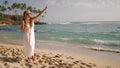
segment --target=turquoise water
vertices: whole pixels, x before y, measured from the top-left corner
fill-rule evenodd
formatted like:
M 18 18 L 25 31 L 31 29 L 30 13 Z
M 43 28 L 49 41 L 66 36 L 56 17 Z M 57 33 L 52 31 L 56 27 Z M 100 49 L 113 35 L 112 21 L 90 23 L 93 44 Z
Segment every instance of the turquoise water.
M 96 47 L 112 49 L 116 49 L 120 50 L 120 21 L 89 21 L 85 22 L 58 22 L 52 23 L 54 22 L 44 25 L 36 25 L 35 28 L 36 36 L 36 40 L 41 40 L 54 41 L 65 42 L 73 44 L 78 44 L 76 45 L 84 44 L 89 47 Z M 4 38 L 17 39 L 22 39 L 23 33 L 21 33 L 19 29 L 20 29 L 20 26 L 0 26 L 0 38 Z

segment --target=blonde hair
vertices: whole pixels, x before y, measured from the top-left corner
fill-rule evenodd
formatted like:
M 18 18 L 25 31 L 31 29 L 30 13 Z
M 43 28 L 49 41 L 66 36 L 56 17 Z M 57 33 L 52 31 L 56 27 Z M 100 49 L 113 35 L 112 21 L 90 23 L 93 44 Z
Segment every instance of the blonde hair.
M 27 23 L 28 24 L 29 24 L 31 28 L 32 26 L 32 18 L 29 16 L 27 15 L 32 12 L 28 11 L 30 10 L 26 10 L 25 12 L 24 10 L 23 16 L 23 20 L 25 24 L 25 28 Z M 29 19 L 27 22 L 28 17 Z

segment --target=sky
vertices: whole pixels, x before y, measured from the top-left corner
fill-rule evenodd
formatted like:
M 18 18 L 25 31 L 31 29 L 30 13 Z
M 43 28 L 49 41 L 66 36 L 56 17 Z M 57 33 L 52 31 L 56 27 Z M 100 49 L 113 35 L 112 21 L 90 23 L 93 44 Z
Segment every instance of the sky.
M 80 21 L 120 21 L 120 0 L 7 0 L 11 2 L 10 3 L 16 2 L 25 3 L 28 5 L 30 5 L 37 8 L 42 9 L 43 9 L 46 4 L 48 4 L 47 14 L 45 14 L 45 18 L 41 18 L 40 20 L 50 22 L 57 22 L 68 21 L 66 22 L 71 21 L 77 22 Z M 1 0 L 3 1 L 5 0 Z

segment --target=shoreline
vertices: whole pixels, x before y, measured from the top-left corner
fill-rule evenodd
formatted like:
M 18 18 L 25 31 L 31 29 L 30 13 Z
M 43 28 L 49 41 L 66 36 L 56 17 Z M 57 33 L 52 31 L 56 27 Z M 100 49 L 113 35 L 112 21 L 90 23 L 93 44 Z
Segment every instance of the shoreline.
M 52 50 L 52 49 L 49 48 L 53 48 L 53 50 L 56 49 L 54 47 L 56 47 L 56 48 L 62 48 L 63 49 L 64 46 L 65 48 L 70 48 L 71 47 L 71 48 L 75 48 L 76 47 L 77 49 L 80 48 L 80 49 L 90 50 L 90 51 L 95 51 L 95 52 L 108 52 L 109 53 L 110 52 L 110 53 L 118 53 L 119 54 L 120 53 L 120 50 L 104 49 L 104 48 L 99 48 L 99 47 L 86 47 L 89 46 L 89 45 L 86 44 L 79 44 L 79 45 L 78 44 L 66 43 L 66 42 L 58 42 L 59 41 L 37 40 L 35 41 L 35 46 L 36 46 L 36 48 L 41 48 L 42 47 L 43 49 L 49 49 Z M 18 39 L 15 39 L 13 40 L 14 39 L 2 38 L 2 39 L 0 39 L 0 43 L 14 44 L 13 45 L 23 45 L 23 40 L 20 39 L 18 40 Z M 87 46 L 86 45 L 87 45 Z M 48 47 L 48 48 L 47 48 Z M 57 49 L 56 50 L 57 50 Z
M 58 42 L 58 41 L 37 40 L 35 42 L 36 43 L 36 47 L 40 48 L 43 47 L 44 48 L 44 46 L 43 45 L 48 45 L 45 47 L 47 49 L 46 47 L 49 47 L 49 44 L 50 46 L 56 46 L 56 44 L 59 44 L 59 45 L 57 45 L 58 47 L 61 47 L 61 44 L 62 46 L 70 45 L 68 47 L 70 46 L 70 47 L 74 47 L 74 45 L 81 49 L 81 48 L 88 49 L 88 50 L 92 50 L 92 51 L 100 51 L 100 52 L 110 52 L 110 53 L 118 53 L 118 54 L 120 53 L 120 50 L 115 50 L 115 49 L 105 49 L 105 48 L 99 48 L 99 47 L 86 47 L 89 46 L 89 45 L 86 44 L 79 44 L 79 45 L 78 44 L 66 43 L 66 42 Z M 23 40 L 20 39 L 19 40 L 17 39 L 17 40 L 13 40 L 13 39 L 2 38 L 2 39 L 0 39 L 0 43 L 7 43 L 7 44 L 13 44 L 14 45 L 15 44 L 15 45 L 24 45 L 22 44 L 23 43 Z M 42 43 L 43 45 L 40 45 Z M 87 46 L 84 45 L 87 45 Z M 42 46 L 40 47 L 40 46 Z
M 8 24 L 0 24 L 0 26 L 8 26 Z
M 92 50 L 88 48 L 82 47 L 75 45 L 73 45 L 69 43 L 64 43 L 53 41 L 48 41 L 36 40 L 36 45 L 37 53 L 46 52 L 49 54 L 51 53 L 60 54 L 68 55 L 75 58 L 79 60 L 81 60 L 86 63 L 92 63 L 96 65 L 98 67 L 92 67 L 95 68 L 120 68 L 119 62 L 120 64 L 120 60 L 119 56 L 120 58 L 120 53 L 112 52 L 102 51 L 96 50 Z M 21 40 L 12 40 L 4 38 L 5 39 L 0 39 L 0 44 L 2 44 L 7 45 L 11 47 L 12 46 L 23 48 L 23 41 Z

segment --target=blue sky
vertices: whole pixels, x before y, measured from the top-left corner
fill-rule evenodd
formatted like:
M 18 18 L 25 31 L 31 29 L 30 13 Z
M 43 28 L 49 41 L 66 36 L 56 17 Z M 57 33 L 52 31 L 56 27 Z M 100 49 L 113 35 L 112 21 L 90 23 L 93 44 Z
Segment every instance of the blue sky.
M 10 3 L 16 2 L 20 2 L 25 3 L 28 5 L 30 5 L 37 8 L 42 9 L 44 8 L 45 4 L 48 4 L 47 15 L 46 13 L 45 18 L 41 18 L 42 21 L 54 22 L 59 21 L 120 21 L 120 0 L 7 0 L 11 2 Z M 2 2 L 4 0 L 0 1 Z

